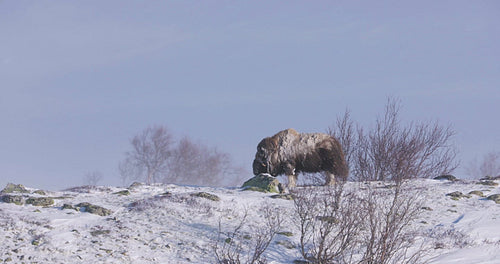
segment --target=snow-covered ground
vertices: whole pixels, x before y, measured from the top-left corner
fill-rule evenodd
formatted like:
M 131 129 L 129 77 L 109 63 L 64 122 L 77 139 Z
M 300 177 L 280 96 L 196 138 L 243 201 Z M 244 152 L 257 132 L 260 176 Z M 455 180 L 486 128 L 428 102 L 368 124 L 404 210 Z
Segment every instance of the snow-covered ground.
M 14 194 L 34 197 L 45 196 L 55 197 L 55 205 L 44 207 L 0 202 L 0 262 L 23 263 L 215 263 L 214 247 L 220 227 L 224 232 L 237 226 L 246 211 L 248 215 L 244 229 L 250 233 L 261 225 L 263 218 L 263 205 L 271 205 L 288 217 L 293 214 L 293 201 L 270 198 L 272 194 L 241 190 L 236 188 L 193 187 L 170 185 L 140 185 L 129 189 L 130 195 L 116 194 L 126 189 L 113 187 L 81 188 L 55 192 L 46 191 L 46 195 L 36 194 Z M 426 258 L 429 263 L 500 263 L 500 205 L 477 195 L 455 200 L 445 194 L 457 191 L 467 194 L 471 191 L 481 190 L 485 196 L 500 193 L 500 187 L 480 185 L 474 182 L 455 182 L 431 180 L 415 180 L 410 183 L 413 187 L 422 189 L 425 208 L 413 225 L 428 237 L 421 237 L 430 248 Z M 291 263 L 300 257 L 299 249 L 293 247 L 298 241 L 298 233 L 293 225 L 286 221 L 281 231 L 289 233 L 277 234 L 265 254 L 269 263 Z M 112 210 L 111 215 L 101 216 L 69 208 L 85 201 Z M 219 197 L 219 202 L 192 195 L 201 192 L 213 194 Z

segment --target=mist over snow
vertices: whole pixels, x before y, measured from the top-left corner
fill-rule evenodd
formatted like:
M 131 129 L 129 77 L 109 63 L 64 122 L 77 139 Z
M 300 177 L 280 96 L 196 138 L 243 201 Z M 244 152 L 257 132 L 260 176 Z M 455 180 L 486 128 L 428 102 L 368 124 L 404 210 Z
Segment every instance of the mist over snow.
M 117 167 L 128 148 L 130 139 L 149 125 L 165 125 L 179 138 L 187 136 L 231 155 L 237 165 L 250 169 L 256 145 L 264 137 L 290 127 L 304 133 L 324 132 L 346 108 L 350 108 L 354 120 L 368 126 L 382 110 L 387 96 L 401 98 L 404 121 L 438 120 L 444 124 L 452 124 L 457 132 L 456 142 L 463 165 L 489 152 L 500 150 L 500 126 L 497 121 L 500 97 L 500 21 L 498 1 L 367 1 L 291 1 L 240 2 L 236 1 L 132 1 L 128 0 L 84 1 L 49 1 L 0 1 L 0 136 L 3 140 L 0 149 L 0 186 L 12 182 L 52 189 L 61 189 L 82 184 L 86 172 L 100 171 L 104 177 L 100 184 L 117 186 L 121 184 Z M 461 179 L 467 177 L 461 167 L 456 173 Z

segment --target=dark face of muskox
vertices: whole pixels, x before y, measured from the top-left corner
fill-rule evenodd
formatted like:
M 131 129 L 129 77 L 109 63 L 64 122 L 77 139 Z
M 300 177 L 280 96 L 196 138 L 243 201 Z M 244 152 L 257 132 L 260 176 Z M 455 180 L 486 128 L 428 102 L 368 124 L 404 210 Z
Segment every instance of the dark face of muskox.
M 263 173 L 270 173 L 270 163 L 268 155 L 268 150 L 266 149 L 266 145 L 268 140 L 264 139 L 258 144 L 256 153 L 255 158 L 253 162 L 253 171 L 254 175 L 257 175 Z
M 268 168 L 268 162 L 265 155 L 264 151 L 260 151 L 258 150 L 256 154 L 255 158 L 253 162 L 253 171 L 254 175 L 257 175 L 263 173 L 269 173 Z

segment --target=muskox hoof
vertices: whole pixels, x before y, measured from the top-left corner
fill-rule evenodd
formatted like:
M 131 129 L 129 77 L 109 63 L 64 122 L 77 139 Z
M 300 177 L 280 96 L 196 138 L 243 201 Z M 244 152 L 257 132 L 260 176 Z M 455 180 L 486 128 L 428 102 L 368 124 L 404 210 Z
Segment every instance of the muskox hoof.
M 331 186 L 335 185 L 336 181 L 335 182 L 335 178 L 333 174 L 326 174 L 326 179 L 325 186 Z
M 278 186 L 279 193 L 281 194 L 285 193 L 286 189 L 284 185 L 281 183 L 279 183 Z

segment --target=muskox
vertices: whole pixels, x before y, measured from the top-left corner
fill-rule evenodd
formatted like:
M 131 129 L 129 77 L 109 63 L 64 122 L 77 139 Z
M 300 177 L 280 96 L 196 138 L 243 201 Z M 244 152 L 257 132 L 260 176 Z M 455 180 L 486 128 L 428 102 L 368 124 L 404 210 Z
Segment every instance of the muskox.
M 324 172 L 326 180 L 325 185 L 331 185 L 335 183 L 335 176 L 345 179 L 348 174 L 348 170 L 342 148 L 338 140 L 332 136 L 322 133 L 299 133 L 293 129 L 287 129 L 277 133 L 273 136 L 264 138 L 257 146 L 257 150 L 253 164 L 253 172 L 255 176 L 262 173 L 267 173 L 273 176 L 284 175 L 288 175 L 288 187 L 296 187 L 297 173 L 302 172 L 310 173 Z

